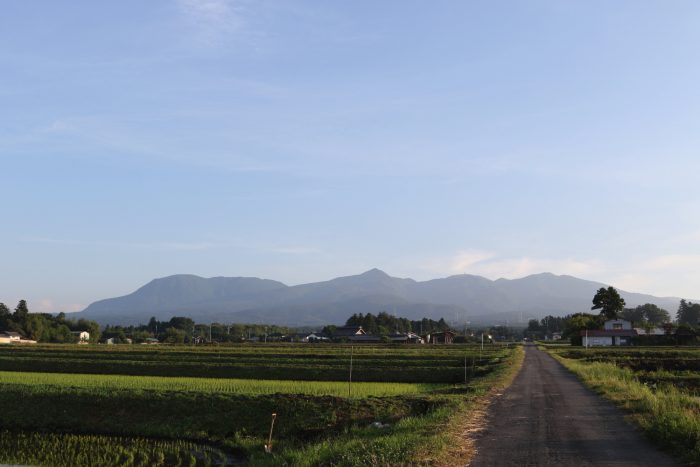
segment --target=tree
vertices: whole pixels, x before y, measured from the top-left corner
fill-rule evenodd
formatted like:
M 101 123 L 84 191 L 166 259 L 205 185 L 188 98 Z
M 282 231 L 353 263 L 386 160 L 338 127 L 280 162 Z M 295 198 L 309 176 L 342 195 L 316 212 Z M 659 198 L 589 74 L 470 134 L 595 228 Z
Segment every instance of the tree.
M 20 300 L 13 314 L 13 320 L 19 325 L 23 327 L 25 325 L 29 312 L 27 305 L 26 300 Z
M 648 322 L 656 325 L 665 323 L 670 321 L 670 316 L 668 312 L 654 304 L 645 304 L 637 307 L 637 309 L 641 311 L 644 317 Z
M 625 303 L 624 299 L 622 298 L 614 287 L 611 286 L 607 288 L 600 288 L 596 293 L 592 301 L 593 303 L 591 310 L 601 309 L 600 314 L 604 316 L 608 319 L 617 319 L 619 313 L 623 311 Z
M 680 303 L 679 308 L 677 312 L 677 318 L 678 324 L 684 324 L 692 326 L 697 326 L 700 320 L 700 304 L 694 304 L 691 302 L 683 299 Z
M 0 303 L 0 330 L 6 330 L 9 328 L 9 324 L 12 319 L 12 315 L 9 308 L 3 303 Z
M 77 324 L 76 329 L 78 331 L 87 331 L 90 336 L 90 343 L 99 343 L 101 335 L 100 326 L 97 322 L 89 320 L 84 319 L 80 319 Z
M 644 318 L 644 313 L 640 306 L 635 308 L 626 308 L 621 312 L 620 317 L 631 322 L 638 323 L 643 322 Z
M 193 328 L 195 323 L 191 318 L 187 317 L 172 317 L 169 322 L 168 327 L 172 327 L 181 330 L 186 331 L 188 334 Z
M 166 337 L 165 341 L 170 343 L 174 343 L 181 344 L 185 342 L 186 336 L 185 331 L 178 329 L 174 327 L 169 327 L 166 331 Z

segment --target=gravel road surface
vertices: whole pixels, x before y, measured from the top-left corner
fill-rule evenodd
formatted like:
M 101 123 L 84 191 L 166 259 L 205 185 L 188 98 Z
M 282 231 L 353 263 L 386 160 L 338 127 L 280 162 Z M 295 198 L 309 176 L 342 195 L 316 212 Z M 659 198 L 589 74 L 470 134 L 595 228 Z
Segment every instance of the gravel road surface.
M 679 465 L 644 439 L 641 433 L 623 419 L 623 413 L 612 404 L 589 390 L 553 358 L 533 345 L 527 345 L 523 367 L 511 386 L 494 402 L 489 411 L 487 427 L 476 442 L 477 454 L 471 466 L 650 466 L 660 467 Z

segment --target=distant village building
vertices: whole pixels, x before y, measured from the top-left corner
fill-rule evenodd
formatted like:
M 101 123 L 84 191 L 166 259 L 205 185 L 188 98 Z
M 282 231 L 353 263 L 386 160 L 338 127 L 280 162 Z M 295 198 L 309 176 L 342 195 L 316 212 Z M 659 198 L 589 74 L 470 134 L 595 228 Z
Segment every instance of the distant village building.
M 19 333 L 10 331 L 3 331 L 5 332 L 0 332 L 0 343 L 19 343 L 21 339 L 21 337 Z
M 2 331 L 0 334 L 0 344 L 35 344 L 38 342 L 35 340 L 22 338 L 20 334 L 16 332 L 10 331 Z
M 77 337 L 79 345 L 80 344 L 84 344 L 88 343 L 90 339 L 90 335 L 89 332 L 85 331 L 75 331 L 71 333 L 71 334 Z
M 393 334 L 389 336 L 390 341 L 396 343 L 404 343 L 423 344 L 424 342 L 422 337 L 412 332 L 408 332 L 406 333 L 399 333 Z
M 324 342 L 329 342 L 330 338 L 324 334 L 320 332 L 316 332 L 312 333 L 305 333 L 299 334 L 299 341 L 307 343 Z
M 340 326 L 342 327 L 337 327 L 333 333 L 333 339 L 348 338 L 354 336 L 361 335 L 365 335 L 366 333 L 361 326 Z
M 456 335 L 457 334 L 453 332 L 448 330 L 446 331 L 436 332 L 427 334 L 423 337 L 424 341 L 430 344 L 452 344 Z

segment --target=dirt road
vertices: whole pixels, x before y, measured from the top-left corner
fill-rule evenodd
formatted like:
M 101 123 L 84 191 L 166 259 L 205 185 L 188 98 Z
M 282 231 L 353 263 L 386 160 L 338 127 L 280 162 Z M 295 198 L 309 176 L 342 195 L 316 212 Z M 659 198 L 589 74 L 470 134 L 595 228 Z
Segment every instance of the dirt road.
M 678 465 L 673 460 L 650 445 L 639 432 L 624 420 L 621 411 L 586 388 L 571 374 L 550 356 L 531 345 L 527 345 L 523 367 L 511 386 L 494 403 L 489 412 L 487 427 L 476 443 L 477 454 L 471 466 L 649 466 L 660 467 Z

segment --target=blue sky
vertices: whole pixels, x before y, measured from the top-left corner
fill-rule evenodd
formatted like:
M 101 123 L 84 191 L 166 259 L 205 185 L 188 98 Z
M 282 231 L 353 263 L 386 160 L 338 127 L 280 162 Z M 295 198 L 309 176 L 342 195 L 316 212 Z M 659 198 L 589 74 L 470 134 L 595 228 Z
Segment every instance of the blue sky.
M 4 228 L 0 230 L 0 300 L 12 305 L 25 297 L 34 311 L 74 311 L 97 299 L 126 294 L 155 277 L 185 272 L 207 276 L 259 276 L 296 284 L 380 268 L 395 276 L 427 279 L 461 273 L 512 278 L 545 271 L 602 281 L 627 290 L 692 298 L 700 297 L 700 44 L 700 4 L 693 1 L 333 1 L 154 0 L 110 2 L 6 1 L 0 19 L 0 164 Z

